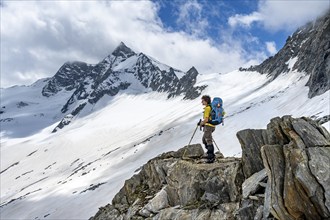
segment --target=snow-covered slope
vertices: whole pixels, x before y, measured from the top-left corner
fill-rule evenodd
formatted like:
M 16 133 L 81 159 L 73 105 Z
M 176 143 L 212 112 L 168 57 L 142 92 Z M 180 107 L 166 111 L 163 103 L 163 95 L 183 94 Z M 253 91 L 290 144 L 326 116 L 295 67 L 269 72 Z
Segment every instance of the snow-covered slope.
M 73 121 L 87 115 L 104 107 L 107 103 L 100 101 L 104 96 L 107 100 L 121 92 L 128 94 L 141 94 L 155 91 L 167 94 L 168 99 L 178 96 L 183 95 L 185 99 L 194 99 L 200 95 L 205 86 L 195 86 L 196 80 L 198 74 L 197 70 L 193 67 L 186 72 L 177 70 L 141 53 L 137 53 L 128 48 L 124 43 L 120 43 L 120 45 L 108 56 L 96 65 L 88 64 L 81 62 L 68 62 L 63 65 L 52 78 L 40 80 L 31 86 L 23 86 L 10 88 L 1 90 L 1 108 L 2 136 L 19 137 L 23 137 L 33 134 L 54 123 L 52 133 L 57 131 L 68 125 Z
M 330 6 L 327 11 L 322 17 L 310 22 L 296 30 L 292 35 L 288 37 L 285 44 L 281 50 L 272 57 L 270 57 L 260 64 L 249 68 L 248 71 L 257 71 L 261 73 L 271 75 L 274 79 L 281 74 L 290 71 L 294 71 L 303 72 L 310 75 L 309 80 L 305 83 L 309 88 L 309 92 L 308 94 L 310 98 L 322 94 L 330 89 L 330 46 L 329 42 L 330 36 Z
M 121 91 L 115 96 L 104 96 L 94 105 L 84 108 L 85 113 L 58 132 L 52 133 L 54 124 L 64 116 L 47 108 L 47 117 L 40 121 L 42 125 L 33 124 L 33 118 L 30 125 L 34 131 L 34 135 L 26 136 L 31 128 L 27 126 L 19 130 L 25 134 L 25 138 L 16 138 L 2 130 L 1 148 L 1 219 L 86 219 L 95 214 L 99 207 L 111 202 L 113 197 L 123 185 L 124 181 L 133 175 L 148 160 L 166 151 L 175 150 L 187 145 L 202 113 L 203 109 L 199 98 L 192 100 L 183 100 L 184 94 L 168 99 L 168 94 L 151 91 L 144 93 L 133 93 L 134 90 Z M 241 149 L 236 136 L 237 131 L 247 128 L 264 128 L 271 118 L 289 114 L 295 117 L 305 116 L 321 117 L 330 113 L 329 104 L 330 92 L 308 99 L 308 87 L 304 86 L 308 80 L 306 74 L 295 72 L 279 75 L 276 80 L 271 81 L 267 76 L 254 72 L 242 72 L 236 71 L 226 74 L 212 74 L 198 75 L 196 86 L 209 85 L 202 93 L 222 97 L 227 114 L 224 126 L 218 125 L 213 137 L 224 156 L 240 156 Z M 4 101 L 11 99 L 21 100 L 29 105 L 22 104 L 15 114 L 31 114 L 35 111 L 36 117 L 44 117 L 37 114 L 44 111 L 41 106 L 24 100 L 32 94 L 33 89 L 42 88 L 46 82 L 40 81 L 28 90 L 24 87 L 6 91 Z M 70 94 L 67 90 L 61 90 L 61 95 L 52 97 L 47 104 L 56 110 L 63 99 L 67 99 Z M 202 132 L 197 131 L 192 143 L 201 142 Z M 46 97 L 35 96 L 35 103 Z M 330 131 L 329 122 L 323 125 Z M 48 116 L 53 117 L 49 122 Z M 41 131 L 36 133 L 37 128 Z M 6 106 L 5 111 L 10 108 Z

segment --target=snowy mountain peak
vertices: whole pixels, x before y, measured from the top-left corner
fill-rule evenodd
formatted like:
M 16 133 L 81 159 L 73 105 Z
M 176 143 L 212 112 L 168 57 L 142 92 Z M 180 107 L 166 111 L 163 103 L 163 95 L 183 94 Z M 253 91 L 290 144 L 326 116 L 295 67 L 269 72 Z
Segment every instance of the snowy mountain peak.
M 201 92 L 207 86 L 194 87 L 199 72 L 193 67 L 186 73 L 166 65 L 142 53 L 137 54 L 122 42 L 112 53 L 96 65 L 92 65 L 81 62 L 66 62 L 51 79 L 50 78 L 42 90 L 42 95 L 46 97 L 54 96 L 63 91 L 67 91 L 71 92 L 71 96 L 65 102 L 60 110 L 61 114 L 66 114 L 61 121 L 56 127 L 54 131 L 67 125 L 88 105 L 95 105 L 102 98 L 108 96 L 114 96 L 121 91 L 137 94 L 153 91 L 163 93 L 167 93 L 169 98 L 182 95 L 184 99 L 193 99 L 199 96 Z
M 198 73 L 197 69 L 193 66 L 187 71 L 187 74 L 192 75 L 197 75 Z
M 119 56 L 127 58 L 136 54 L 134 51 L 133 51 L 122 42 L 121 42 L 112 53 L 112 55 L 119 57 L 117 56 Z

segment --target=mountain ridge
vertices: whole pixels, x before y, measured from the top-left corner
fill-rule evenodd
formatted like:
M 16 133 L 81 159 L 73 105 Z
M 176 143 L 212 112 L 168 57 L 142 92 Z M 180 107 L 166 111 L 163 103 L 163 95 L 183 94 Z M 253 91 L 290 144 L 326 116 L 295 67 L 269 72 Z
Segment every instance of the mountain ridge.
M 156 91 L 162 93 L 168 93 L 168 98 L 183 95 L 183 99 L 194 99 L 199 96 L 206 86 L 200 86 L 194 87 L 198 73 L 194 66 L 185 73 L 181 73 L 182 77 L 180 79 L 176 72 L 182 72 L 171 67 L 164 70 L 162 67 L 166 66 L 142 53 L 136 53 L 128 47 L 122 41 L 110 55 L 97 64 L 93 65 L 82 62 L 66 62 L 59 70 L 48 82 L 42 89 L 42 95 L 48 97 L 57 94 L 60 90 L 73 91 L 71 96 L 62 107 L 61 112 L 67 114 L 52 131 L 55 132 L 69 124 L 74 117 L 78 115 L 81 110 L 88 104 L 96 104 L 104 95 L 115 96 L 120 91 L 128 90 L 132 86 L 141 90 L 147 90 Z M 160 67 L 156 64 L 163 65 Z
M 274 79 L 279 75 L 291 71 L 304 72 L 310 76 L 308 81 L 305 85 L 309 87 L 309 98 L 322 94 L 330 89 L 330 12 L 330 8 L 325 15 L 297 29 L 292 35 L 288 37 L 284 46 L 273 56 L 266 59 L 265 61 L 258 65 L 252 66 L 249 68 L 240 68 L 240 70 L 255 71 L 259 72 L 262 74 L 267 74 Z

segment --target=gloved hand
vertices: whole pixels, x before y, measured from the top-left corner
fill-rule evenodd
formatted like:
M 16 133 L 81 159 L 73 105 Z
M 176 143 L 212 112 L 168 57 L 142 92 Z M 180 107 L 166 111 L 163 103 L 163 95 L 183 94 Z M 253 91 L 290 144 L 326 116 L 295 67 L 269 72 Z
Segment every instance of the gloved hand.
M 202 122 L 201 118 L 197 124 L 197 126 L 200 126 L 201 124 L 201 120 Z

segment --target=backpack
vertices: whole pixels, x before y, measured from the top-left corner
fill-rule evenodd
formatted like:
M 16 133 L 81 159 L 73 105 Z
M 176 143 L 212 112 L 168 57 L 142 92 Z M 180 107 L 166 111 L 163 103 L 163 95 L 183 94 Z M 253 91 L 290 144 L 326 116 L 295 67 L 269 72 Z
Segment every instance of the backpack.
M 221 98 L 217 97 L 216 97 L 212 100 L 211 107 L 211 121 L 209 123 L 213 125 L 219 125 L 221 122 L 223 126 L 224 124 L 224 118 L 225 112 L 223 108 L 223 102 Z

